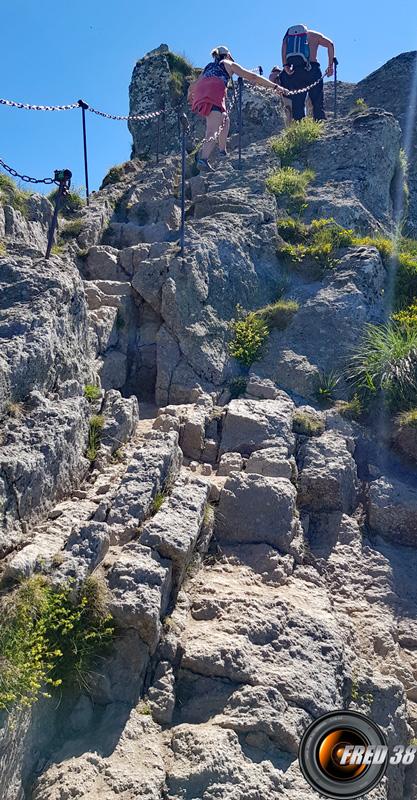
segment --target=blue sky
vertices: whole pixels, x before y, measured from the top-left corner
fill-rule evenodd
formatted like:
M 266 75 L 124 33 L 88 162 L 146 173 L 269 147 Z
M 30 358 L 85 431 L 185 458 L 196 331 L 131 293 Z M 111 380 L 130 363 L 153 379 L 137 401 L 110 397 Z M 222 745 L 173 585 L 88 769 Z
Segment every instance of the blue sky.
M 191 2 L 187 0 L 156 0 L 149 2 L 126 0 L 111 3 L 104 0 L 4 0 L 2 11 L 1 82 L 0 97 L 41 104 L 62 104 L 84 99 L 99 109 L 117 114 L 128 114 L 128 88 L 134 64 L 144 53 L 165 41 L 171 49 L 186 55 L 196 66 L 206 63 L 213 45 L 226 43 L 237 60 L 249 69 L 261 63 L 265 69 L 280 61 L 281 37 L 289 25 L 302 22 L 334 39 L 340 64 L 340 79 L 357 81 L 398 53 L 417 48 L 417 8 L 415 0 L 366 2 L 360 0 L 317 2 L 315 11 L 312 3 L 305 0 L 289 3 L 227 0 L 223 2 Z M 84 185 L 80 111 L 53 113 L 29 112 L 0 107 L 0 157 L 19 171 L 38 177 L 47 177 L 55 168 L 68 167 L 74 172 L 73 184 Z M 131 140 L 125 123 L 103 120 L 87 113 L 91 188 L 97 188 L 109 167 L 129 158 Z

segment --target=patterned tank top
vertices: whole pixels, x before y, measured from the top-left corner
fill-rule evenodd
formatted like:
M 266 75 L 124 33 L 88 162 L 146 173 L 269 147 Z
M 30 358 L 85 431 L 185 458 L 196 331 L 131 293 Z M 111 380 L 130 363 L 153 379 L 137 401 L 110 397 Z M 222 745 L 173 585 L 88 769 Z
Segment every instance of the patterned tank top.
M 214 61 L 208 64 L 203 71 L 203 77 L 218 77 L 224 82 L 225 86 L 229 83 L 230 77 L 227 71 L 222 62 Z

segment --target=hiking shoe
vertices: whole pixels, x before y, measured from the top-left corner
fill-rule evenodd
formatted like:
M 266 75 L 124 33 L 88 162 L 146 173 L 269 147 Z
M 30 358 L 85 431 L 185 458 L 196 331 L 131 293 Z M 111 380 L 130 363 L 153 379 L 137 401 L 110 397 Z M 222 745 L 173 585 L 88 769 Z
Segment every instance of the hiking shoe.
M 197 158 L 196 159 L 196 165 L 200 172 L 214 172 L 213 168 L 209 163 L 207 159 Z
M 219 150 L 218 153 L 218 158 L 223 159 L 224 159 L 228 158 L 229 154 L 228 153 L 226 150 Z

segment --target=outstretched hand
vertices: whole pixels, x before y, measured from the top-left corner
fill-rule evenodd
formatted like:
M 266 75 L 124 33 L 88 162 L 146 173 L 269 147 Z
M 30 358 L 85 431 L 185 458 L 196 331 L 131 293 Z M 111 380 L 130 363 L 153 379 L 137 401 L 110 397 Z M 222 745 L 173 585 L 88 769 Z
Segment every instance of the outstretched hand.
M 329 65 L 325 72 L 325 76 L 330 77 L 334 75 L 334 67 L 331 65 Z
M 281 95 L 283 95 L 285 90 L 284 89 L 284 88 L 277 84 L 275 84 L 274 87 L 277 93 Z

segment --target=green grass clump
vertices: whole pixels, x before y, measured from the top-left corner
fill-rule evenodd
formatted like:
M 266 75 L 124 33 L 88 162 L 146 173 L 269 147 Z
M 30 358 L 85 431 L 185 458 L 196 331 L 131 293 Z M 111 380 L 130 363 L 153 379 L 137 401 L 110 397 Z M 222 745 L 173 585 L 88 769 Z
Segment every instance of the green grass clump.
M 384 325 L 367 325 L 363 340 L 351 363 L 349 378 L 359 393 L 368 396 L 380 392 L 384 392 L 388 405 L 393 409 L 398 409 L 407 404 L 415 397 L 417 376 L 417 329 L 401 327 L 394 323 L 390 322 Z
M 101 389 L 97 386 L 93 384 L 88 384 L 84 386 L 84 396 L 90 403 L 99 400 L 101 397 Z
M 322 403 L 329 403 L 333 400 L 335 391 L 340 381 L 340 375 L 334 371 L 327 372 L 321 372 L 317 379 L 315 393 L 317 400 Z
M 318 139 L 321 135 L 323 131 L 324 123 L 320 121 L 316 121 L 309 117 L 307 117 L 302 120 L 293 123 L 283 131 L 279 137 L 274 137 L 270 142 L 273 152 L 280 157 L 282 166 L 287 166 L 291 165 L 296 157 L 301 153 L 304 148 Z
M 279 219 L 277 223 L 277 229 L 280 236 L 287 242 L 291 244 L 298 244 L 303 242 L 306 240 L 308 231 L 308 226 L 300 221 L 300 220 L 289 217 L 284 217 L 286 218 Z
M 293 429 L 295 433 L 308 436 L 319 436 L 324 432 L 325 428 L 324 422 L 311 414 L 298 410 L 294 413 L 293 424 Z
M 60 213 L 65 217 L 71 217 L 85 206 L 85 201 L 81 195 L 81 189 L 73 188 L 72 190 L 63 196 L 60 207 Z M 58 193 L 58 189 L 54 189 L 48 196 L 49 201 L 54 204 Z
M 6 253 L 6 244 L 2 241 L 0 241 L 0 256 L 4 256 Z
M 66 223 L 66 225 L 60 229 L 60 235 L 63 240 L 68 240 L 72 238 L 76 238 L 80 234 L 85 220 L 77 219 L 70 222 Z
M 232 321 L 230 325 L 233 334 L 233 338 L 229 345 L 229 354 L 244 366 L 248 367 L 260 356 L 265 342 L 269 334 L 269 328 L 265 321 L 254 312 L 250 312 L 245 315 L 238 306 L 238 319 Z
M 285 202 L 289 209 L 300 213 L 305 207 L 306 192 L 309 185 L 315 178 L 314 170 L 308 169 L 300 172 L 292 167 L 284 167 L 279 170 L 268 177 L 266 181 L 266 185 L 268 190 L 277 197 Z
M 362 113 L 367 111 L 369 107 L 364 98 L 358 98 L 355 102 L 354 107 L 350 110 L 350 115 L 354 115 Z
M 166 497 L 165 493 L 160 491 L 155 496 L 153 501 L 151 510 L 151 514 L 154 515 L 159 511 L 163 504 L 166 498 Z
M 362 403 L 360 397 L 356 393 L 350 401 L 338 401 L 336 404 L 336 409 L 341 416 L 347 419 L 352 420 L 356 420 L 360 418 L 363 412 Z
M 105 420 L 103 415 L 93 415 L 90 419 L 88 438 L 88 444 L 86 456 L 92 462 L 96 459 L 100 445 L 101 432 L 103 428 Z
M 121 181 L 125 173 L 125 168 L 128 162 L 123 162 L 122 164 L 111 167 L 103 179 L 100 188 L 101 189 L 105 188 L 106 186 L 115 184 Z
M 246 390 L 247 386 L 247 379 L 243 377 L 239 377 L 232 380 L 229 385 L 230 394 L 232 399 L 236 399 L 244 394 Z
M 306 260 L 311 260 L 317 263 L 323 270 L 333 267 L 337 260 L 337 254 L 340 249 L 348 247 L 354 243 L 355 235 L 352 230 L 343 228 L 331 218 L 314 220 L 310 225 L 289 218 L 278 222 L 278 232 L 289 244 L 279 247 L 279 253 L 292 262 L 300 263 Z
M 284 330 L 289 324 L 299 308 L 298 302 L 291 300 L 279 299 L 276 302 L 255 311 L 254 313 L 255 317 L 259 318 L 265 322 L 270 330 L 274 328 L 280 330 Z
M 405 411 L 399 413 L 396 418 L 396 424 L 400 427 L 410 427 L 417 428 L 417 408 L 412 408 Z
M 4 206 L 9 205 L 20 212 L 26 218 L 28 214 L 28 201 L 32 193 L 19 189 L 15 182 L 8 176 L 0 173 L 0 205 Z
M 165 56 L 168 62 L 171 74 L 170 85 L 171 83 L 171 91 L 175 98 L 179 98 L 184 95 L 188 83 L 197 77 L 197 71 L 189 61 L 185 57 L 175 53 L 169 52 Z
M 56 687 L 73 685 L 87 687 L 95 658 L 110 645 L 114 632 L 111 618 L 108 613 L 105 591 L 96 579 L 89 577 L 74 597 L 73 586 L 67 585 L 57 590 L 42 576 L 36 576 L 27 580 L 2 598 L 0 605 L 2 621 L 0 632 L 0 709 L 9 711 L 14 707 L 22 708 L 30 706 L 42 696 L 50 696 L 50 691 Z

